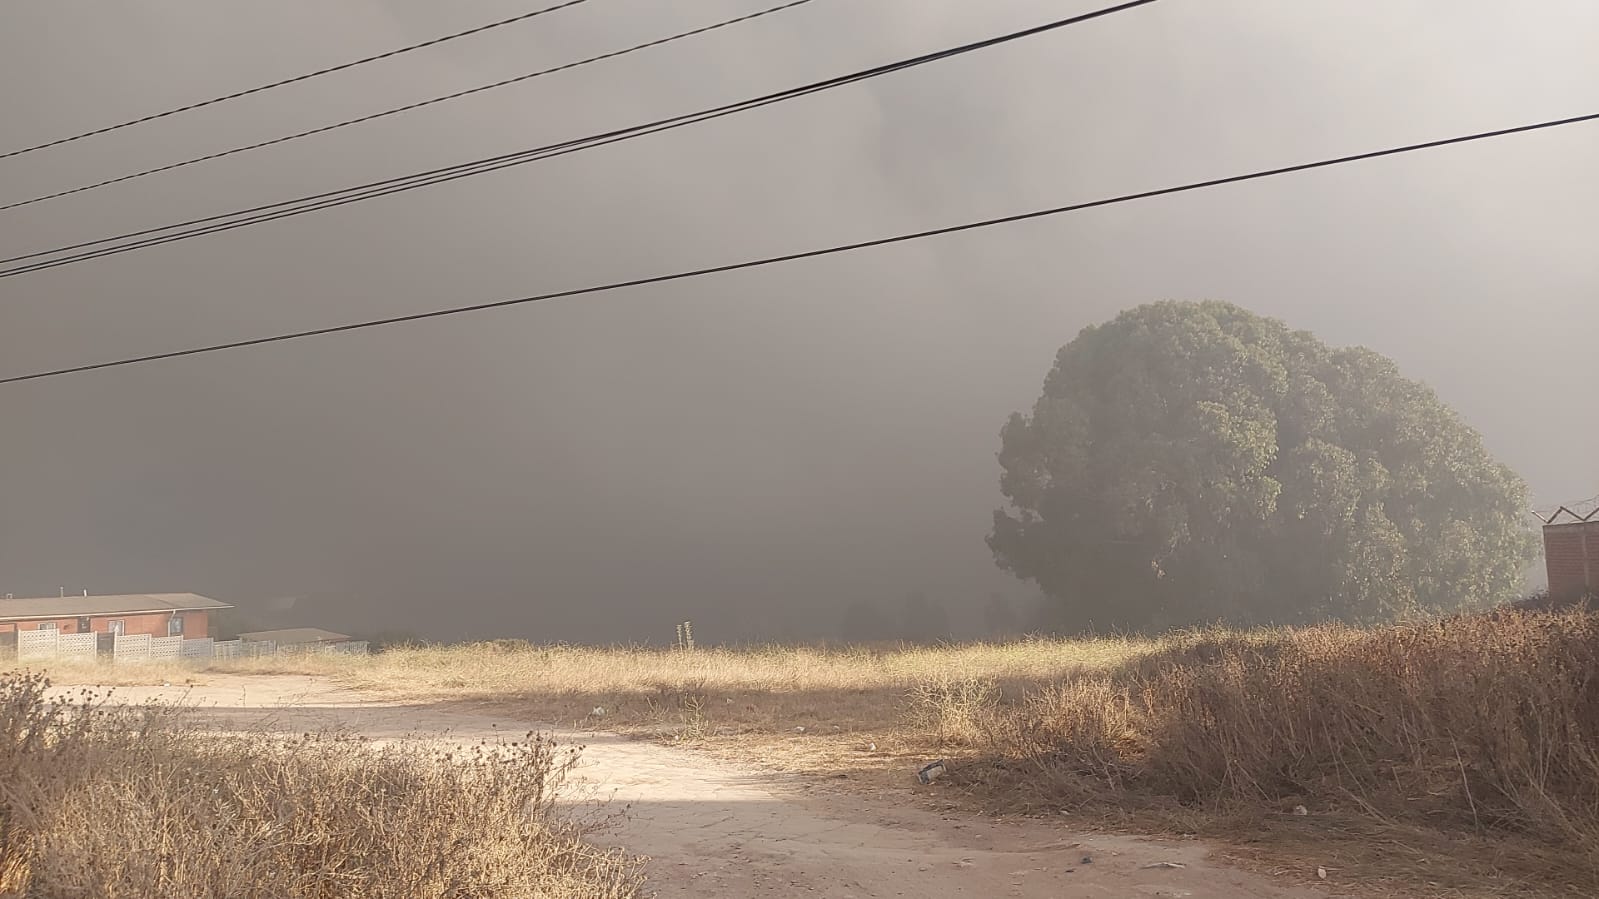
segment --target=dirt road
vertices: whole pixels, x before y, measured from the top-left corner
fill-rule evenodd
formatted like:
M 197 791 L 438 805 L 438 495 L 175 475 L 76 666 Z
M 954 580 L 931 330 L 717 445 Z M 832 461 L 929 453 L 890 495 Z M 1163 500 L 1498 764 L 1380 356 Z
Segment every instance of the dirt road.
M 602 839 L 649 857 L 650 894 L 659 897 L 767 897 L 810 896 L 849 899 L 885 897 L 945 897 L 1063 899 L 1170 897 L 1174 899 L 1331 899 L 1332 891 L 1267 879 L 1214 864 L 1203 844 L 1077 834 L 1045 822 L 998 823 L 967 815 L 939 815 L 908 798 L 902 803 L 835 790 L 808 790 L 777 775 L 736 767 L 703 754 L 601 734 L 557 732 L 560 741 L 583 745 L 580 802 L 608 801 L 628 812 Z M 205 686 L 121 687 L 114 693 L 120 701 L 185 703 L 224 728 L 252 726 L 293 731 L 341 728 L 373 738 L 473 742 L 518 737 L 537 725 L 465 705 L 396 703 L 353 692 L 316 678 L 208 676 Z

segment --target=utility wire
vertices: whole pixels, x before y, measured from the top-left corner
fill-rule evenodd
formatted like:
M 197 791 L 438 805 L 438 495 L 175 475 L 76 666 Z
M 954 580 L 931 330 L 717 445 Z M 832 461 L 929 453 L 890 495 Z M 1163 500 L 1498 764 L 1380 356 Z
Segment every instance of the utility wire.
M 264 148 L 419 109 L 429 106 L 626 55 L 756 19 L 812 2 L 812 0 L 792 0 L 783 4 L 618 50 L 459 91 L 275 138 L 204 155 L 0 206 L 0 212 L 90 191 L 108 186 Z
M 1150 4 L 1158 0 L 1133 0 L 1116 5 L 987 39 L 890 63 L 746 100 L 590 136 L 351 187 L 61 247 L 0 259 L 1 265 L 65 253 L 104 244 L 114 245 L 0 270 L 0 278 L 4 278 L 287 217 L 419 188 L 579 151 L 742 112 L 975 51 L 985 49 Z M 128 243 L 116 243 L 133 238 L 144 238 Z
M 1 160 L 77 141 L 190 111 L 341 71 L 516 23 L 583 3 L 588 0 L 566 0 L 557 4 L 458 32 L 266 84 L 197 102 L 66 137 L 6 152 L 0 153 Z
M 486 164 L 456 167 L 423 177 L 407 176 L 353 193 L 342 191 L 323 195 L 312 202 L 290 201 L 274 211 L 264 211 L 242 219 L 227 215 L 211 217 L 225 221 L 171 234 L 147 237 L 141 240 L 7 269 L 0 270 L 0 278 L 8 277 L 244 227 L 336 207 L 577 152 L 706 121 L 813 93 L 828 88 L 819 87 L 766 98 L 597 135 L 493 159 Z M 826 87 L 832 87 L 851 82 L 842 81 Z M 169 229 L 159 228 L 150 231 L 159 232 Z
M 1377 158 L 1599 120 L 1598 112 L 1589 114 L 1389 148 L 1089 201 L 1047 208 L 966 223 L 691 270 L 528 296 L 286 333 L 0 378 L 2 385 L 300 339 L 394 325 L 655 284 L 665 283 L 890 245 L 1168 195 L 1176 194 Z

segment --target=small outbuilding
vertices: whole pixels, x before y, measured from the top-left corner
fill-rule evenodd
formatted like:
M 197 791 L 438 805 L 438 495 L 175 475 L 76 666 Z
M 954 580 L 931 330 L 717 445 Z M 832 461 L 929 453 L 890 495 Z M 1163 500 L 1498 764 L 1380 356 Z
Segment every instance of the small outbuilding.
M 313 646 L 347 643 L 352 640 L 351 636 L 317 628 L 303 627 L 241 633 L 237 635 L 242 641 L 264 643 L 268 642 L 276 644 L 279 648 Z
M 1544 519 L 1543 534 L 1549 595 L 1554 600 L 1575 601 L 1590 596 L 1599 597 L 1599 504 L 1585 514 L 1580 514 L 1565 506 Z

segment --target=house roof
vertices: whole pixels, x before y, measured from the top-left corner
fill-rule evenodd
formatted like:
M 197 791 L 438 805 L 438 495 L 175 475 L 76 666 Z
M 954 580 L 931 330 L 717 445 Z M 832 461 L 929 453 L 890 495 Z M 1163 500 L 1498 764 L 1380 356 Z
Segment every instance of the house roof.
M 229 609 L 231 605 L 192 593 L 147 594 L 0 599 L 0 620 L 67 618 L 130 614 L 144 614 L 183 611 Z
M 350 640 L 351 636 L 317 628 L 303 627 L 243 633 L 238 634 L 240 639 L 253 642 L 270 641 L 283 645 L 292 645 L 312 643 L 340 642 Z

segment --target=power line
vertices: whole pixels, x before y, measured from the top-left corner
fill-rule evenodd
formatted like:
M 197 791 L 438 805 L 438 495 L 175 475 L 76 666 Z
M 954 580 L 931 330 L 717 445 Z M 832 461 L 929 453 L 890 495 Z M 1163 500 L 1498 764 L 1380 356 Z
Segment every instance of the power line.
M 527 296 L 286 333 L 0 378 L 2 385 L 300 339 L 420 321 L 598 293 L 683 280 L 844 253 L 1125 203 L 1423 150 L 1599 120 L 1598 112 L 1589 114 L 1389 148 L 1100 199 L 856 242 L 691 270 Z
M 1037 35 L 1156 2 L 1152 0 L 1135 0 L 1014 32 L 890 63 L 749 99 L 572 140 L 303 197 L 51 249 L 0 259 L 1 265 L 108 244 L 112 246 L 0 270 L 0 279 L 228 230 L 415 189 L 566 154 L 726 116 Z M 144 238 L 128 243 L 116 243 L 133 238 Z
M 35 145 L 1 153 L 0 160 L 77 141 L 292 84 L 389 58 L 516 23 L 583 3 L 588 0 L 564 0 L 564 2 L 473 28 L 273 82 L 167 110 Z
M 614 51 L 455 92 L 271 139 L 212 153 L 7 204 L 0 206 L 0 211 L 20 208 L 210 161 L 269 147 L 457 99 L 615 58 L 760 18 L 812 2 L 812 0 L 791 0 L 780 5 Z
M 263 222 L 435 184 L 509 167 L 729 115 L 747 110 L 1031 36 L 1150 3 L 1156 0 L 1137 0 L 993 38 L 734 103 L 591 136 L 352 187 L 95 240 L 2 259 L 0 264 L 22 261 L 198 225 L 207 225 L 187 232 L 147 237 L 143 240 L 0 271 L 0 278 L 16 275 Z M 253 214 L 249 220 L 226 221 Z
M 758 99 L 584 138 L 418 175 L 406 176 L 368 185 L 260 207 L 262 211 L 247 218 L 236 218 L 240 213 L 213 216 L 196 222 L 218 222 L 201 227 L 30 264 L 0 271 L 0 278 L 4 278 L 221 232 L 336 207 L 577 152 L 702 122 L 817 92 L 863 79 L 852 77 L 830 84 Z M 141 234 L 154 234 L 177 226 L 144 230 Z M 49 255 L 49 251 L 16 258 Z M 112 238 L 81 246 L 116 240 Z

